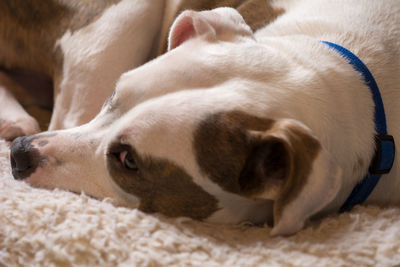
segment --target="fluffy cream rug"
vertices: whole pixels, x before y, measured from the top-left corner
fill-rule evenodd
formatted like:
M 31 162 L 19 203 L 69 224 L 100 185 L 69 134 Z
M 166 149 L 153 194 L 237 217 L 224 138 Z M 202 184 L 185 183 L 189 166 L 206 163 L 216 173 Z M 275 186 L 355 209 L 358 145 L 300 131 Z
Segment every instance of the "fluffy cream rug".
M 359 207 L 351 212 L 327 218 L 320 222 L 316 222 L 294 236 L 273 238 L 269 237 L 270 228 L 264 227 L 211 225 L 186 219 L 168 219 L 161 216 L 148 215 L 135 210 L 114 207 L 107 201 L 100 202 L 87 197 L 57 190 L 53 192 L 32 188 L 21 182 L 14 181 L 10 173 L 7 143 L 0 141 L 0 266 L 239 266 L 393 266 L 400 263 L 400 208 Z

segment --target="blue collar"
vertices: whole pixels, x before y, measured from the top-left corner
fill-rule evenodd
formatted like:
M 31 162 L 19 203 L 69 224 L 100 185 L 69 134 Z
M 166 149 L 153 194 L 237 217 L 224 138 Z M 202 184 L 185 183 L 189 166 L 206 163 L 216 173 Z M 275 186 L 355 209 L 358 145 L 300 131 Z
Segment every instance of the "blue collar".
M 389 173 L 393 165 L 395 156 L 395 145 L 393 137 L 387 134 L 386 123 L 386 119 L 383 102 L 376 82 L 368 68 L 358 57 L 348 50 L 343 47 L 333 43 L 325 41 L 322 42 L 338 52 L 342 56 L 360 73 L 365 83 L 370 89 L 375 105 L 374 119 L 376 127 L 376 132 L 375 139 L 376 145 L 374 157 L 370 165 L 368 172 L 362 181 L 358 183 L 340 209 L 341 212 L 350 210 L 352 207 L 365 201 L 371 193 L 379 181 L 382 175 Z

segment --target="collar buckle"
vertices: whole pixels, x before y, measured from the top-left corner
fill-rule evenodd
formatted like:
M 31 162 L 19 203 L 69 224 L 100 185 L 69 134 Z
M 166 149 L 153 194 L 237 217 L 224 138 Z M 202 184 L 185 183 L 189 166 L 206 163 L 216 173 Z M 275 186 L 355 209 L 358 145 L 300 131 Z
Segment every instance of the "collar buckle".
M 375 139 L 376 147 L 375 154 L 371 162 L 369 169 L 369 174 L 385 174 L 389 173 L 394 163 L 395 155 L 395 144 L 393 136 L 385 134 L 376 134 Z

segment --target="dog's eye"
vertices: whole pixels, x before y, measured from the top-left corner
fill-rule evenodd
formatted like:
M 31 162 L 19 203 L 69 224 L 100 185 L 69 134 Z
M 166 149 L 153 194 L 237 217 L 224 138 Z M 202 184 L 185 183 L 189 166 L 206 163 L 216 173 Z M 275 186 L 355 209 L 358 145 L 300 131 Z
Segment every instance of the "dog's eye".
M 119 154 L 119 158 L 124 167 L 125 168 L 133 171 L 137 171 L 139 170 L 137 165 L 131 154 L 127 151 L 123 151 Z
M 118 168 L 123 168 L 126 170 L 135 172 L 139 172 L 140 170 L 136 160 L 136 155 L 133 148 L 128 145 L 124 144 L 120 144 L 119 142 L 114 142 L 116 143 L 111 144 L 107 151 L 108 164 L 112 164 L 114 166 Z

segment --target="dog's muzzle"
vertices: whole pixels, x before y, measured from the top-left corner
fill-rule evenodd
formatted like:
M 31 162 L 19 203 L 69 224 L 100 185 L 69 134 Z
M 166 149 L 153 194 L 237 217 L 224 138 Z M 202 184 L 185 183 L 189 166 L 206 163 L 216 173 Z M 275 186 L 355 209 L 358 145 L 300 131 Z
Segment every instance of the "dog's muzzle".
M 39 153 L 37 149 L 32 146 L 31 142 L 32 138 L 28 137 L 19 137 L 14 140 L 11 147 L 10 158 L 12 170 L 12 173 L 15 179 L 22 180 L 30 176 L 36 169 L 39 164 Z

